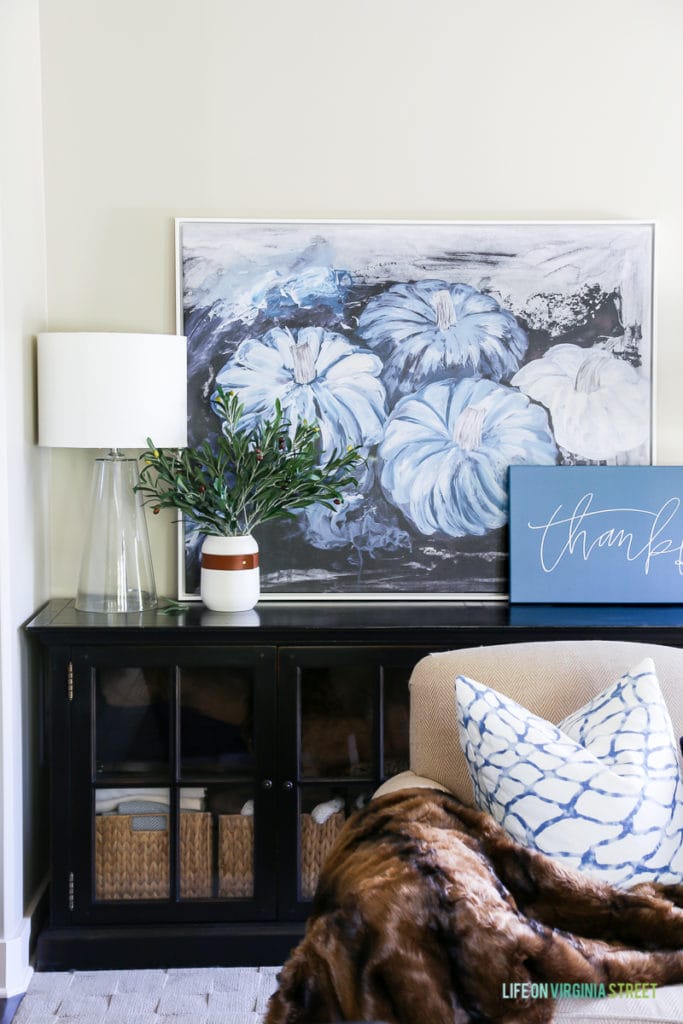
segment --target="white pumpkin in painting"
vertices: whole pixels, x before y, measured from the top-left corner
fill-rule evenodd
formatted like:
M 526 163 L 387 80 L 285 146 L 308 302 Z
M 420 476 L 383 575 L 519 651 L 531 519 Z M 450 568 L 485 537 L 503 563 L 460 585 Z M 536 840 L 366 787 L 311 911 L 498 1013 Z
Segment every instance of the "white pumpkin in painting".
M 559 344 L 549 349 L 543 357 L 530 362 L 520 369 L 510 382 L 549 410 L 556 442 L 565 450 L 585 460 L 600 461 L 615 459 L 621 454 L 638 448 L 648 440 L 650 429 L 650 393 L 648 381 L 631 365 L 599 346 L 589 349 L 570 344 Z
M 407 396 L 398 403 L 388 420 L 384 438 L 379 448 L 379 457 L 382 462 L 381 485 L 387 497 L 422 534 L 455 537 L 481 535 L 503 526 L 507 520 L 507 471 L 511 464 L 553 465 L 557 462 L 558 452 L 550 430 L 546 411 L 515 389 L 486 380 L 465 379 L 460 381 L 440 381 L 426 385 L 413 396 Z

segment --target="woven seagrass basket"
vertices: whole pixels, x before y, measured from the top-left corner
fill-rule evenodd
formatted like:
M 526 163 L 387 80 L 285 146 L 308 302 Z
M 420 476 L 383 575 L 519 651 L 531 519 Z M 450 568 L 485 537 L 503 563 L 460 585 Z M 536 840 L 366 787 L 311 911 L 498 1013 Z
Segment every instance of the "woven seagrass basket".
M 300 853 L 301 867 L 301 896 L 305 899 L 313 899 L 322 866 L 345 822 L 344 813 L 338 812 L 329 817 L 323 824 L 317 824 L 310 814 L 302 814 L 300 827 L 301 845 Z
M 218 895 L 222 897 L 235 898 L 251 898 L 254 893 L 254 868 L 253 863 L 254 841 L 253 816 L 237 815 L 219 815 L 218 876 L 219 874 Z
M 133 830 L 133 819 L 139 819 L 145 815 L 101 815 L 96 817 L 95 856 L 96 898 L 100 900 L 136 900 L 169 898 L 170 884 L 168 828 L 156 831 Z M 203 812 L 180 813 L 180 895 L 185 898 L 198 898 L 211 896 L 212 838 L 211 814 Z
M 142 815 L 108 815 L 96 817 L 96 898 L 100 900 L 168 899 L 170 881 L 168 831 L 135 831 L 131 822 Z M 225 898 L 252 898 L 254 894 L 254 817 L 242 815 L 219 815 L 218 820 L 218 896 Z M 194 812 L 180 814 L 180 895 L 184 898 L 212 897 L 212 817 L 210 813 Z M 317 824 L 309 814 L 301 814 L 301 895 L 305 900 L 313 897 L 322 865 L 344 823 L 344 815 L 339 811 L 322 824 Z

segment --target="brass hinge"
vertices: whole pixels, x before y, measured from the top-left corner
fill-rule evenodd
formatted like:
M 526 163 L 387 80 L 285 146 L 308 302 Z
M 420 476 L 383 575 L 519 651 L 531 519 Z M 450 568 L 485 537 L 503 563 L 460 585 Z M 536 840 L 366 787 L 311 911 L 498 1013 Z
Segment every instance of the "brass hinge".
M 69 662 L 67 666 L 67 696 L 69 701 L 73 701 L 74 695 L 74 676 L 73 663 Z
M 75 890 L 74 873 L 70 872 L 68 876 L 68 907 L 69 911 L 73 911 L 75 902 Z

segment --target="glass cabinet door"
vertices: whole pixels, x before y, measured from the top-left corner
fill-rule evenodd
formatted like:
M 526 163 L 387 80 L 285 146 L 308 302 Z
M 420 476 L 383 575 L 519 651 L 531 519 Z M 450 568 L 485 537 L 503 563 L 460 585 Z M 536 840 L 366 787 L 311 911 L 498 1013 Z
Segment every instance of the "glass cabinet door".
M 75 749 L 74 794 L 78 818 L 91 826 L 82 830 L 74 874 L 73 914 L 91 921 L 133 920 L 137 904 L 143 920 L 191 920 L 195 901 L 201 900 L 203 920 L 255 919 L 274 915 L 275 875 L 266 865 L 274 844 L 274 651 L 270 648 L 136 648 L 80 651 L 74 659 L 73 714 L 81 720 L 73 735 L 91 737 Z
M 281 889 L 280 912 L 283 917 L 299 919 L 308 915 L 322 864 L 349 815 L 369 801 L 383 779 L 408 768 L 409 676 L 414 664 L 425 651 L 402 647 L 390 653 L 378 648 L 290 648 L 281 652 L 279 707 L 283 755 L 282 760 L 280 829 L 283 837 L 283 869 L 288 881 Z
M 97 667 L 94 677 L 94 753 L 97 772 L 101 774 L 122 774 L 166 772 L 170 762 L 169 733 L 169 714 L 171 699 L 171 678 L 167 669 L 159 666 L 124 665 Z
M 251 669 L 232 664 L 218 672 L 213 668 L 194 666 L 181 670 L 179 743 L 181 776 L 185 780 L 194 780 L 198 785 L 181 789 L 181 806 L 183 796 L 190 802 L 200 800 L 212 823 L 212 838 L 215 848 L 208 891 L 202 891 L 201 879 L 196 887 L 198 896 L 211 896 L 226 899 L 251 899 L 254 895 L 254 811 L 257 778 L 256 751 L 254 736 L 254 691 Z M 181 859 L 180 870 L 181 886 L 190 881 Z

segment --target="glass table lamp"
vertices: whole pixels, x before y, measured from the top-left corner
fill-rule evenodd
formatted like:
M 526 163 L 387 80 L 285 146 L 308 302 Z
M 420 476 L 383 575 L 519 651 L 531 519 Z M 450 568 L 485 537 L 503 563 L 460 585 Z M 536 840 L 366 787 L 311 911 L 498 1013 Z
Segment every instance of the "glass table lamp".
M 140 494 L 132 490 L 139 480 L 137 459 L 126 456 L 121 449 L 145 449 L 148 436 L 160 447 L 180 448 L 187 445 L 187 395 L 186 340 L 183 336 L 122 333 L 57 332 L 38 334 L 38 386 L 39 444 L 44 446 L 108 449 L 108 455 L 95 459 L 90 498 L 90 509 L 79 576 L 76 609 L 104 613 L 136 612 L 157 607 L 157 597 L 144 509 Z

